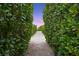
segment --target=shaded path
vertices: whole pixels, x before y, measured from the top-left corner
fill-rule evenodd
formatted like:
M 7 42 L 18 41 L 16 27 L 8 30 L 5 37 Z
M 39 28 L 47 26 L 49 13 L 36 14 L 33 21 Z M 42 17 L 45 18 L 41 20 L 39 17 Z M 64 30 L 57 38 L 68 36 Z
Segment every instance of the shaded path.
M 51 56 L 55 54 L 53 52 L 47 43 L 45 38 L 42 32 L 41 31 L 37 31 L 31 38 L 30 43 L 29 41 L 28 54 L 26 55 L 31 56 Z

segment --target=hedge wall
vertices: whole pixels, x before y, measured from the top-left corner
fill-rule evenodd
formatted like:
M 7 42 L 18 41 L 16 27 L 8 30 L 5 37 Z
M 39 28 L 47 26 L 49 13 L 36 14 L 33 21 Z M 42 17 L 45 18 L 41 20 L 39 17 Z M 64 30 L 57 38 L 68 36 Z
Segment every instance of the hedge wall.
M 37 26 L 33 24 L 32 27 L 32 35 L 36 33 L 35 32 L 37 31 Z
M 42 31 L 43 33 L 44 29 L 44 25 L 43 25 L 39 27 L 38 30 L 38 31 Z
M 45 7 L 43 18 L 44 18 L 45 26 L 45 32 L 44 33 L 47 40 L 47 41 L 52 48 L 54 48 L 55 52 L 55 55 L 67 55 L 65 56 L 71 55 L 69 56 L 74 55 L 79 55 L 79 4 L 46 4 L 46 9 Z
M 25 52 L 27 48 L 29 40 L 31 36 L 32 21 L 33 21 L 32 15 L 33 11 L 32 4 L 10 4 L 4 3 L 6 4 L 0 4 L 0 55 L 23 55 L 23 52 Z

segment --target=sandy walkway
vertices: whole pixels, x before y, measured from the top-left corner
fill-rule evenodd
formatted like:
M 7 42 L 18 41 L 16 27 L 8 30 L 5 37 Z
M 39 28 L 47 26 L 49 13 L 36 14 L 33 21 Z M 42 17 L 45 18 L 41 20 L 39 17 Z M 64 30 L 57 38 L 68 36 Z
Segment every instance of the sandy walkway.
M 28 51 L 27 55 L 30 56 L 53 56 L 55 54 L 53 52 L 47 43 L 45 38 L 42 32 L 41 31 L 37 31 L 31 38 L 30 42 L 29 43 Z

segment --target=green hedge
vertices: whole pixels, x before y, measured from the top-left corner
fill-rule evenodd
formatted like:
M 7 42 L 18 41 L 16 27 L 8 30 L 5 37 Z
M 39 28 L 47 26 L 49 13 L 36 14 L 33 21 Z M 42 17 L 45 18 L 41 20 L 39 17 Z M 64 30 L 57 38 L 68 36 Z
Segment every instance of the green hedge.
M 33 11 L 32 4 L 10 4 L 4 3 L 6 4 L 0 4 L 0 55 L 23 55 L 23 54 L 27 49 L 28 43 L 31 36 L 32 22 L 33 20 L 32 15 Z
M 67 55 L 65 56 L 72 55 L 77 55 L 78 57 L 79 53 L 79 4 L 46 4 L 46 9 L 45 7 L 43 18 L 44 18 L 45 26 L 45 32 L 44 33 L 47 40 L 47 41 L 52 48 L 54 48 L 55 52 L 55 55 Z
M 35 33 L 37 30 L 36 24 L 35 26 L 33 23 L 32 28 L 32 35 L 35 34 Z
M 44 29 L 44 25 L 43 25 L 39 27 L 38 30 L 38 31 L 42 31 L 43 33 Z

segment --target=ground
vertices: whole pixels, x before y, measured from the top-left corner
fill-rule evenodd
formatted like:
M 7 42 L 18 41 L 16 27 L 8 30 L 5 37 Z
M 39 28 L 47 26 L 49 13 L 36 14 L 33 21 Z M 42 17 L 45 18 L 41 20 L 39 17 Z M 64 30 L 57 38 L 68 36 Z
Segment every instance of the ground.
M 44 35 L 41 31 L 37 31 L 31 38 L 31 39 L 29 43 L 28 49 L 28 53 L 24 55 L 31 56 L 53 56 L 54 54 L 54 53 L 50 47 L 49 47 L 48 43 L 47 43 Z

